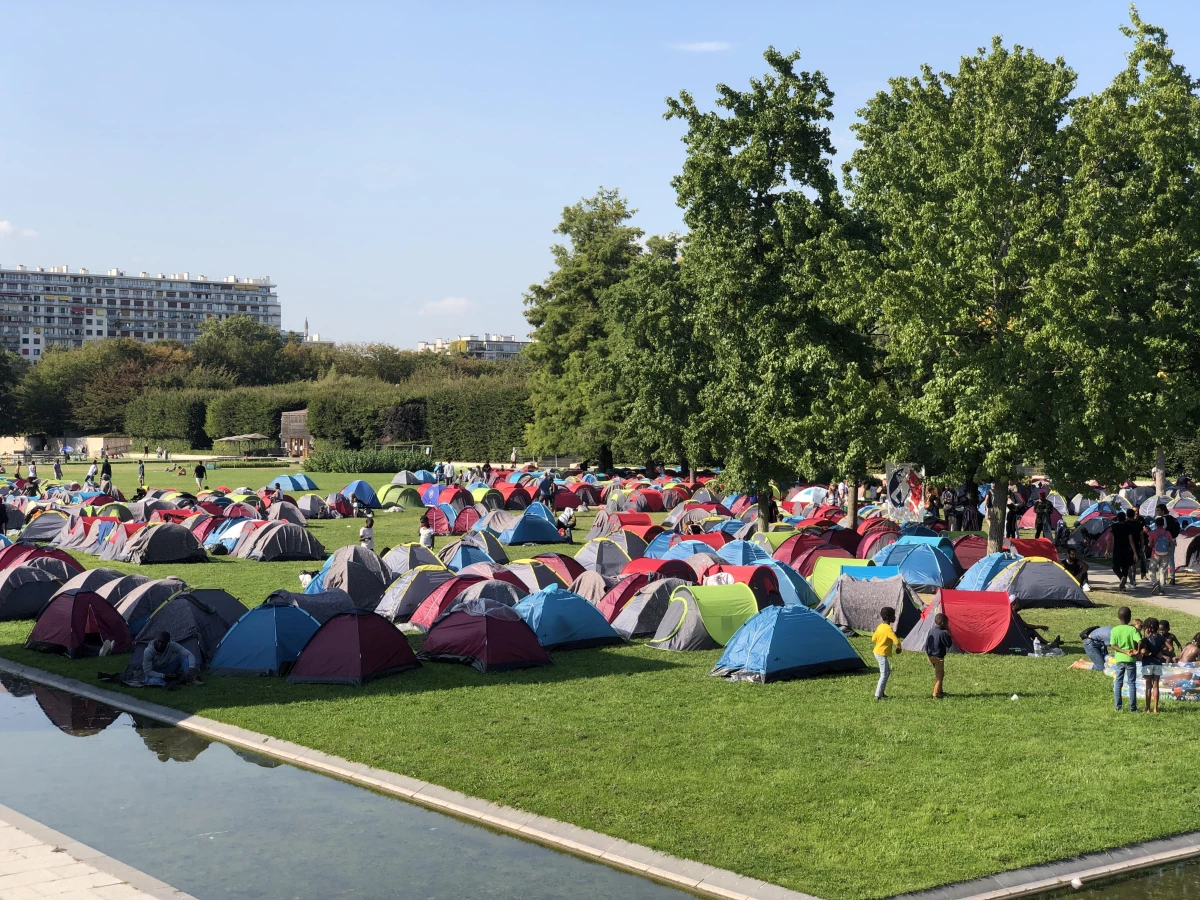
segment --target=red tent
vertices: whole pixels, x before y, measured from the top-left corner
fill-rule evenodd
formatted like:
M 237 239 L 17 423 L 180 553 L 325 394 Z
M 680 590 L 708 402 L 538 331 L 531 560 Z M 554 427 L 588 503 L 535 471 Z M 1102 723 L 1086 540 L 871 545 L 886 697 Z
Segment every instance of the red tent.
M 863 538 L 855 529 L 838 528 L 828 528 L 820 534 L 828 543 L 841 548 L 854 555 Z
M 864 534 L 855 552 L 856 557 L 862 559 L 870 559 L 883 548 L 897 541 L 900 533 L 886 529 L 879 529 L 870 531 Z
M 1041 557 L 1054 561 L 1058 560 L 1057 548 L 1051 540 L 1043 537 L 1030 539 L 1012 538 L 1006 539 L 1005 546 L 1023 557 Z
M 550 568 L 568 585 L 585 572 L 586 568 L 575 559 L 560 553 L 548 552 L 533 557 L 533 559 L 544 564 Z
M 94 592 L 81 590 L 60 593 L 43 608 L 25 645 L 27 649 L 51 653 L 64 653 L 71 658 L 97 655 L 104 641 L 113 640 L 113 653 L 125 653 L 131 651 L 133 642 L 127 625 L 121 614 L 103 598 Z
M 450 504 L 457 512 L 474 505 L 474 499 L 470 492 L 459 485 L 450 485 L 443 488 L 438 495 L 438 503 Z
M 949 630 L 956 648 L 967 653 L 988 653 L 1025 655 L 1033 651 L 1032 639 L 1015 621 L 1007 593 L 996 591 L 959 591 L 942 589 L 922 612 L 921 620 L 904 639 L 913 647 L 921 647 L 937 613 L 944 612 L 949 620 Z
M 150 517 L 150 521 L 155 522 L 165 521 L 180 524 L 195 514 L 192 510 L 164 510 L 155 510 Z
M 1036 528 L 1037 522 L 1037 516 L 1035 508 L 1031 506 L 1021 516 L 1018 524 L 1020 528 L 1028 529 L 1032 529 Z M 1051 527 L 1056 528 L 1062 518 L 1056 509 L 1052 509 L 1050 516 Z
M 635 504 L 642 507 L 643 512 L 661 512 L 664 508 L 664 501 L 661 492 L 654 490 L 640 490 L 633 493 L 629 499 L 630 506 L 634 506 L 636 498 L 640 498 L 642 502 Z
M 288 678 L 289 683 L 319 683 L 363 685 L 372 680 L 395 674 L 420 665 L 403 634 L 386 619 L 372 612 L 356 610 L 337 615 L 325 622 L 306 644 Z
M 696 583 L 698 579 L 696 574 L 692 567 L 682 560 L 676 559 L 656 559 L 643 557 L 632 560 L 623 567 L 621 575 L 644 574 L 652 577 L 656 580 L 664 578 L 676 578 L 684 580 L 690 583 Z
M 33 559 L 47 557 L 58 559 L 70 566 L 77 572 L 83 571 L 83 567 L 71 556 L 65 552 L 56 548 L 47 548 L 25 543 L 16 543 L 0 550 L 0 571 L 27 563 Z
M 854 558 L 850 553 L 838 547 L 826 543 L 807 550 L 796 562 L 792 567 L 806 578 L 811 577 L 813 570 L 818 559 L 825 557 Z
M 658 525 L 650 524 L 652 525 L 633 525 L 623 526 L 620 530 L 626 531 L 635 535 L 648 544 L 656 537 L 660 534 L 664 533 L 664 529 Z
M 577 494 L 566 488 L 561 487 L 555 490 L 552 499 L 552 505 L 554 510 L 558 511 L 578 508 L 583 502 Z
M 499 481 L 494 486 L 504 499 L 504 510 L 522 510 L 528 507 L 531 502 L 531 495 L 520 485 L 505 481 Z
M 435 588 L 421 603 L 410 619 L 409 623 L 427 632 L 434 623 L 457 599 L 459 594 L 473 584 L 488 580 L 481 575 L 466 575 L 460 574 Z
M 986 537 L 973 534 L 968 534 L 961 536 L 953 541 L 954 553 L 962 570 L 968 569 L 986 555 L 988 542 Z
M 649 526 L 653 524 L 650 516 L 644 512 L 617 512 L 608 514 L 611 522 L 614 518 L 619 524 L 618 528 L 626 528 L 632 526 Z
M 808 533 L 798 533 L 789 537 L 781 543 L 772 555 L 775 559 L 787 565 L 792 566 L 806 553 L 816 547 L 823 546 L 827 543 L 819 536 Z
M 753 593 L 760 609 L 773 605 L 783 605 L 776 573 L 769 565 L 751 565 L 739 566 L 724 564 L 714 564 L 705 569 L 702 575 L 702 580 L 717 574 L 728 574 L 734 582 L 747 585 Z
M 484 561 L 468 565 L 459 571 L 458 576 L 475 575 L 488 579 L 504 581 L 519 589 L 524 594 L 529 593 L 529 589 L 522 580 L 505 566 L 494 562 Z
M 596 605 L 598 610 L 604 615 L 606 619 L 610 624 L 639 589 L 649 583 L 650 577 L 647 573 L 636 573 L 623 576 L 619 582 L 607 591 Z
M 723 531 L 713 531 L 700 534 L 681 534 L 673 536 L 671 542 L 671 547 L 682 541 L 697 541 L 705 544 L 717 550 L 733 539 L 731 535 Z
M 539 643 L 536 635 L 516 611 L 502 603 L 481 599 L 460 602 L 454 610 L 441 618 L 429 632 L 421 648 L 420 659 L 465 663 L 484 673 L 545 665 L 551 662 L 547 652 Z
M 870 532 L 877 530 L 884 530 L 888 531 L 899 532 L 900 528 L 894 521 L 880 517 L 874 517 L 860 520 L 857 526 L 859 533 L 865 536 Z

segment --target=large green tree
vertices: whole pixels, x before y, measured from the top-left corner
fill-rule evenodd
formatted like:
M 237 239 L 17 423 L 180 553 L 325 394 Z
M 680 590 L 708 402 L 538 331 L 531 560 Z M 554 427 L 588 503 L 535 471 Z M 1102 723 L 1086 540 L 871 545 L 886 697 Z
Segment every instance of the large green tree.
M 249 386 L 270 384 L 276 382 L 281 374 L 286 377 L 292 373 L 280 373 L 284 339 L 277 329 L 257 322 L 245 315 L 237 315 L 221 320 L 214 318 L 205 321 L 191 350 L 198 364 L 212 368 L 222 368 L 233 374 L 239 384 Z
M 621 406 L 613 384 L 608 359 L 612 324 L 604 312 L 604 293 L 624 279 L 631 263 L 640 253 L 641 230 L 626 223 L 634 214 L 617 190 L 600 190 L 595 196 L 565 208 L 556 231 L 570 242 L 552 246 L 555 268 L 545 282 L 531 286 L 525 297 L 527 319 L 533 327 L 533 343 L 526 352 L 530 363 L 530 402 L 534 416 L 525 433 L 527 449 L 535 453 L 579 454 L 597 461 L 602 468 L 612 467 L 612 447 L 617 435 Z
M 830 131 L 832 95 L 823 74 L 797 70 L 798 53 L 784 56 L 771 48 L 764 54 L 771 71 L 744 91 L 718 84 L 716 110 L 702 111 L 688 92 L 668 101 L 667 117 L 684 121 L 687 154 L 682 173 L 673 180 L 689 231 L 683 265 L 686 280 L 695 295 L 694 316 L 699 348 L 711 358 L 711 375 L 700 392 L 700 409 L 688 424 L 692 446 L 717 453 L 725 464 L 725 479 L 735 489 L 764 488 L 773 478 L 789 484 L 798 472 L 831 461 L 814 440 L 823 434 L 832 389 L 841 381 L 844 395 L 861 399 L 868 391 L 856 366 L 869 346 L 858 325 L 862 305 L 847 299 L 839 288 L 839 255 L 846 242 L 842 205 L 832 169 Z

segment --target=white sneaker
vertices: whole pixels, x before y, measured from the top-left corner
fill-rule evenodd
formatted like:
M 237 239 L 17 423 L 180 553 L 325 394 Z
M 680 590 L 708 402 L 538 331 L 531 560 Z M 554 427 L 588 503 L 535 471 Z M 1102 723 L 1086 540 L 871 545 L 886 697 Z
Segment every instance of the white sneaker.
M 1082 587 L 1083 592 L 1088 593 L 1092 592 L 1091 591 L 1090 584 L 1083 584 Z
M 104 657 L 110 654 L 114 646 L 114 640 L 108 639 L 103 642 L 98 655 Z

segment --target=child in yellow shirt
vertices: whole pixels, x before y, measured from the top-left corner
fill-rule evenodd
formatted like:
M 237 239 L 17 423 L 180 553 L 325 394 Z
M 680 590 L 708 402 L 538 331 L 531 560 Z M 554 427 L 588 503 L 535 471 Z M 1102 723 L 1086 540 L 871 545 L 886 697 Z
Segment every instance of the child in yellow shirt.
M 901 642 L 892 627 L 896 620 L 896 613 L 893 607 L 883 607 L 880 611 L 881 624 L 877 627 L 873 634 L 873 651 L 879 667 L 880 675 L 875 694 L 875 700 L 889 699 L 884 691 L 891 672 L 890 659 L 893 653 L 898 654 L 902 652 Z

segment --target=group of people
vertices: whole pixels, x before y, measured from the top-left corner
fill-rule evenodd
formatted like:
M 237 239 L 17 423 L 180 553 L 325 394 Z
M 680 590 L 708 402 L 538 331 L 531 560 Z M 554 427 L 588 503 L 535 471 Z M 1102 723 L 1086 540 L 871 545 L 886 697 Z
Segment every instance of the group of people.
M 1167 585 L 1174 585 L 1176 576 L 1175 545 L 1181 529 L 1178 519 L 1172 515 L 1164 504 L 1157 504 L 1153 524 L 1144 518 L 1136 508 L 1131 513 L 1119 512 L 1111 526 L 1113 545 L 1112 557 L 1114 572 L 1119 579 L 1119 590 L 1124 591 L 1135 586 L 1139 572 L 1142 578 L 1149 577 L 1152 594 L 1163 594 Z
M 1186 646 L 1182 646 L 1171 630 L 1170 621 L 1150 617 L 1143 620 L 1133 618 L 1129 607 L 1120 607 L 1117 612 L 1118 625 L 1089 628 L 1081 633 L 1084 649 L 1093 670 L 1104 671 L 1106 655 L 1112 654 L 1114 669 L 1114 706 L 1119 712 L 1122 708 L 1126 684 L 1130 711 L 1137 712 L 1137 663 L 1141 663 L 1147 712 L 1159 712 L 1160 685 L 1164 664 L 1200 662 L 1200 633 L 1196 634 Z
M 974 531 L 980 529 L 982 518 L 979 510 L 980 500 L 978 486 L 969 483 L 960 490 L 956 490 L 948 486 L 939 491 L 935 486 L 930 486 L 925 495 L 925 519 L 929 522 L 944 521 L 948 531 Z

